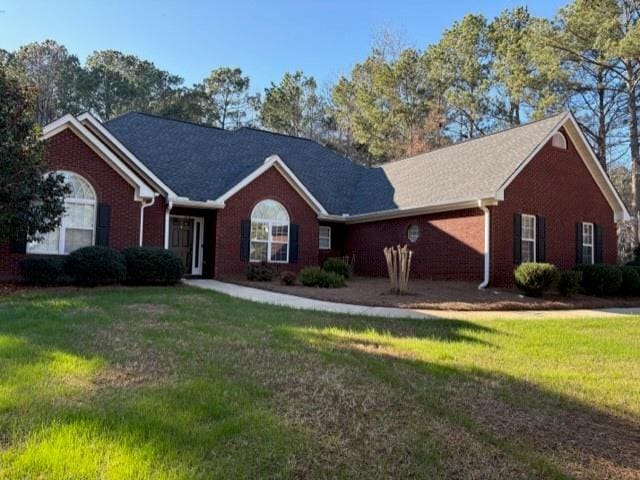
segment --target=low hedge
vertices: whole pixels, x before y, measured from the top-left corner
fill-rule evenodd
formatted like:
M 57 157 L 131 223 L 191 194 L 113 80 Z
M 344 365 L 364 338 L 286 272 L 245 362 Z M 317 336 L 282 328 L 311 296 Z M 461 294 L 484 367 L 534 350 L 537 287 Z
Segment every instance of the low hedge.
M 615 295 L 620 293 L 623 282 L 623 275 L 622 270 L 619 266 L 600 264 L 593 265 L 580 265 L 575 267 L 575 270 L 582 272 L 581 286 L 585 293 L 591 295 L 600 296 Z
M 272 268 L 265 262 L 258 263 L 249 263 L 246 274 L 248 280 L 253 281 L 271 281 L 273 277 L 274 273 Z
M 569 297 L 579 292 L 582 275 L 582 273 L 578 271 L 572 270 L 565 270 L 559 272 L 557 283 L 557 289 L 560 294 L 566 297 Z
M 554 265 L 547 263 L 530 263 L 526 262 L 519 265 L 514 271 L 514 278 L 516 286 L 527 295 L 532 296 L 540 296 L 546 291 L 553 286 L 558 278 L 558 270 Z
M 620 268 L 622 275 L 622 282 L 620 292 L 625 295 L 636 295 L 640 294 L 640 271 L 638 267 L 630 266 L 623 266 L 618 268 Z
M 185 271 L 184 265 L 182 261 L 173 251 L 154 247 L 131 247 L 122 251 L 126 265 L 126 282 L 135 285 L 170 285 L 179 282 Z
M 29 285 L 42 286 L 53 286 L 65 283 L 64 266 L 65 257 L 45 257 L 29 256 L 20 261 L 20 267 L 21 273 L 25 283 Z
M 73 279 L 74 283 L 84 286 L 92 286 L 113 284 L 122 282 L 126 279 L 127 271 L 125 259 L 122 253 L 114 249 L 102 246 L 82 247 L 69 254 L 65 262 L 65 271 Z
M 349 276 L 349 266 L 347 262 L 343 259 L 338 257 L 330 257 L 325 260 L 322 265 L 322 269 L 329 272 L 333 272 L 346 278 L 350 277 Z
M 295 272 L 289 271 L 283 271 L 280 275 L 280 280 L 281 284 L 288 286 L 291 286 L 295 284 L 296 278 L 297 276 Z
M 324 270 L 319 267 L 308 267 L 301 270 L 299 277 L 302 285 L 311 287 L 330 288 L 337 288 L 345 286 L 345 277 L 334 272 Z

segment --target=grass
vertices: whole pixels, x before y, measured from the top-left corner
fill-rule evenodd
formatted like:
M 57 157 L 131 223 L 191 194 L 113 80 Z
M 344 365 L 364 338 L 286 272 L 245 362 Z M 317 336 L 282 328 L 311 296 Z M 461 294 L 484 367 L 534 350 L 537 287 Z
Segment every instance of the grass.
M 408 477 L 437 478 L 640 478 L 640 318 L 565 320 L 388 320 L 314 313 L 259 305 L 188 287 L 169 288 L 121 288 L 20 294 L 0 299 L 0 478 L 104 479 L 281 478 L 371 478 Z

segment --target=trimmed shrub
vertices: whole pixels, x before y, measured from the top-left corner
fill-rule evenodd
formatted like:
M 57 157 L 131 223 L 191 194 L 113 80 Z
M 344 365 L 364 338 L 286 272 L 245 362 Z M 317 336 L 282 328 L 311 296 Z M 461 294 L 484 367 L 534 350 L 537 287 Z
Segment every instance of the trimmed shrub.
M 349 278 L 349 266 L 347 262 L 343 259 L 338 257 L 330 257 L 323 262 L 322 269 L 329 272 L 333 272 L 344 277 L 345 278 Z
M 64 273 L 64 257 L 25 257 L 20 263 L 20 267 L 21 273 L 26 284 L 40 286 L 49 286 L 58 285 L 65 282 L 63 281 Z
M 622 274 L 622 282 L 620 290 L 622 294 L 629 295 L 636 295 L 640 294 L 640 272 L 638 267 L 630 266 L 623 266 L 618 268 L 620 269 Z
M 558 276 L 557 287 L 558 292 L 565 297 L 569 297 L 575 294 L 579 291 L 582 276 L 581 272 L 573 270 L 567 270 L 563 271 L 560 271 Z
M 170 285 L 179 282 L 185 271 L 184 265 L 181 259 L 172 251 L 154 247 L 131 247 L 122 251 L 126 264 L 126 269 L 127 273 L 126 282 L 130 284 L 139 285 Z
M 127 271 L 125 260 L 123 255 L 118 251 L 109 247 L 99 246 L 92 246 L 78 249 L 70 254 L 65 262 L 65 272 L 72 277 L 73 281 L 77 284 L 85 286 L 93 286 L 119 283 L 125 280 Z
M 248 280 L 253 281 L 271 281 L 273 277 L 273 271 L 271 267 L 265 262 L 259 263 L 249 263 L 246 275 Z
M 617 266 L 601 264 L 593 265 L 580 265 L 575 267 L 575 270 L 582 272 L 581 286 L 586 294 L 599 296 L 614 295 L 620 292 L 623 278 L 622 270 Z
M 527 295 L 532 296 L 540 296 L 552 286 L 556 281 L 558 277 L 558 273 L 557 269 L 554 265 L 547 263 L 522 263 L 514 271 L 514 278 L 516 286 Z
M 296 273 L 291 271 L 283 271 L 280 276 L 280 280 L 283 285 L 285 285 L 290 286 L 295 284 L 296 278 Z
M 334 272 L 326 271 L 318 267 L 308 267 L 301 270 L 300 275 L 300 281 L 304 286 L 326 288 L 337 288 L 345 286 L 345 277 Z

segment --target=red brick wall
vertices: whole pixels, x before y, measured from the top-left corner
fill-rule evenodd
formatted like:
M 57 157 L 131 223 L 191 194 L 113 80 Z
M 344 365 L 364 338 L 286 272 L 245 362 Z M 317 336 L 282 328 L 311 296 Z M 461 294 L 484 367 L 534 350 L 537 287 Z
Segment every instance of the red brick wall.
M 383 251 L 384 247 L 407 243 L 414 252 L 412 260 L 411 277 L 429 279 L 481 280 L 483 273 L 484 221 L 482 212 L 478 209 L 441 213 L 374 222 L 348 225 L 346 253 L 355 256 L 355 272 L 360 275 L 377 276 L 387 276 L 387 269 Z M 407 230 L 412 223 L 420 226 L 420 236 L 415 243 L 410 243 L 407 238 Z
M 65 170 L 74 172 L 79 174 L 88 180 L 96 192 L 98 201 L 111 204 L 111 226 L 109 238 L 109 245 L 115 248 L 122 248 L 139 244 L 140 204 L 134 200 L 134 189 L 96 153 L 71 131 L 67 129 L 47 140 L 45 148 L 45 160 L 51 170 Z M 9 253 L 9 247 L 0 245 L 0 278 L 7 278 L 15 276 L 19 272 L 18 264 L 23 255 Z
M 217 211 L 216 224 L 215 277 L 233 274 L 240 274 L 245 272 L 248 263 L 240 260 L 240 243 L 241 221 L 250 218 L 251 211 L 258 202 L 265 199 L 272 199 L 281 202 L 289 213 L 291 223 L 299 225 L 299 249 L 298 262 L 294 264 L 271 264 L 279 270 L 292 270 L 296 271 L 305 266 L 318 264 L 318 224 L 317 215 L 300 195 L 296 192 L 282 175 L 274 167 L 268 170 L 240 191 L 227 200 L 225 208 Z
M 567 135 L 568 149 L 564 150 L 552 147 L 550 141 L 523 170 L 506 189 L 504 202 L 495 207 L 491 207 L 492 220 L 491 225 L 492 246 L 491 257 L 491 285 L 512 285 L 513 257 L 513 213 L 525 213 L 545 216 L 546 250 L 546 261 L 566 270 L 575 266 L 575 254 L 576 248 L 575 231 L 577 222 L 593 222 L 603 226 L 603 260 L 607 263 L 615 263 L 617 256 L 616 226 L 613 219 L 613 212 Z
M 159 196 L 155 200 L 154 204 L 144 209 L 143 243 L 144 246 L 164 247 L 164 228 L 166 204 L 164 198 Z

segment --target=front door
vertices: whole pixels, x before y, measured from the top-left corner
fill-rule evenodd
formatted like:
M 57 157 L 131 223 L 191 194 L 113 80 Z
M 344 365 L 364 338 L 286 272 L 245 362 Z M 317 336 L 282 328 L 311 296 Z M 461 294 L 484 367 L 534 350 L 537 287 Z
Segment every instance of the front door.
M 202 253 L 203 219 L 198 217 L 192 217 L 172 216 L 170 220 L 170 249 L 181 258 L 185 267 L 185 273 L 188 275 L 202 275 Z

